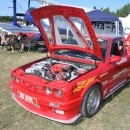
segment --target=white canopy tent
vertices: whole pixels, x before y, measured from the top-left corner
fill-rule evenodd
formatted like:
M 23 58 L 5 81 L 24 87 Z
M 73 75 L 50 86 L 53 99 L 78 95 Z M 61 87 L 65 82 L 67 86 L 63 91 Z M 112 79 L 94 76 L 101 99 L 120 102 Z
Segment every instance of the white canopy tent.
M 21 25 L 23 26 L 19 27 L 15 25 L 7 23 L 0 23 L 0 31 L 3 32 L 7 32 L 8 34 L 21 32 L 22 33 L 39 33 L 39 31 L 37 27 L 35 26 L 27 26 Z
M 123 18 L 124 17 L 119 17 L 120 21 L 121 20 L 123 28 L 124 35 L 125 39 L 128 35 L 129 33 L 130 35 L 130 13 L 128 16 Z

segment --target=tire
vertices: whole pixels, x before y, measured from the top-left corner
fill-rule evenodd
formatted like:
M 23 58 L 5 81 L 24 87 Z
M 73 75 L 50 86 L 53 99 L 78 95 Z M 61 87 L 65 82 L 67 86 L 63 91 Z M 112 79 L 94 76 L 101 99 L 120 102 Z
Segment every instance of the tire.
M 95 84 L 95 85 L 92 86 L 87 92 L 84 97 L 81 108 L 81 112 L 82 116 L 89 117 L 91 117 L 95 115 L 99 109 L 101 101 L 101 87 L 100 86 Z

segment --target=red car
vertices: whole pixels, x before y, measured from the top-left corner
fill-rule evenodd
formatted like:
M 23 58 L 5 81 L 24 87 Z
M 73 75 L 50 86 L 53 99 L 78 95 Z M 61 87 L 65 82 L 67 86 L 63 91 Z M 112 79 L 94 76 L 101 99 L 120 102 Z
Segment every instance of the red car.
M 53 5 L 55 6 L 48 6 L 37 9 L 32 11 L 31 13 L 43 37 L 45 43 L 51 55 L 45 58 L 29 63 L 16 69 L 12 71 L 12 79 L 9 86 L 12 90 L 13 95 L 13 99 L 19 104 L 27 110 L 46 118 L 56 121 L 64 123 L 71 123 L 81 116 L 90 117 L 96 114 L 99 109 L 102 99 L 104 99 L 128 82 L 130 77 L 130 56 L 127 52 L 122 36 L 96 36 L 93 29 L 90 21 L 83 9 L 73 7 L 63 6 Z

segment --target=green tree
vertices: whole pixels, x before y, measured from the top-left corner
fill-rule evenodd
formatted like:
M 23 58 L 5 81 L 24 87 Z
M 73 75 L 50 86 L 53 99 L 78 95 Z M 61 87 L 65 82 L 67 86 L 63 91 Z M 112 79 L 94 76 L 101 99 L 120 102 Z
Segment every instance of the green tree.
M 125 17 L 129 14 L 130 8 L 130 4 L 129 3 L 125 5 L 120 9 L 119 9 L 116 11 L 116 15 L 119 17 Z
M 11 16 L 0 16 L 0 22 L 12 22 L 13 21 L 13 17 Z
M 109 8 L 108 7 L 103 9 L 101 10 L 108 13 L 111 13 Z
M 102 11 L 113 14 L 114 15 L 116 15 L 116 13 L 109 10 L 111 9 L 107 8 L 109 7 L 102 9 Z
M 93 9 L 97 9 L 95 5 L 93 8 Z
M 125 17 L 129 14 L 130 8 L 130 4 L 129 3 L 125 4 L 121 9 L 116 10 L 116 12 L 110 11 L 109 7 L 103 8 L 100 9 L 105 12 L 110 13 L 119 17 Z M 92 7 L 95 9 L 96 9 L 96 6 Z
M 13 16 L 0 16 L 0 22 L 12 22 L 13 20 Z M 23 21 L 25 19 L 21 18 L 17 18 L 18 21 Z

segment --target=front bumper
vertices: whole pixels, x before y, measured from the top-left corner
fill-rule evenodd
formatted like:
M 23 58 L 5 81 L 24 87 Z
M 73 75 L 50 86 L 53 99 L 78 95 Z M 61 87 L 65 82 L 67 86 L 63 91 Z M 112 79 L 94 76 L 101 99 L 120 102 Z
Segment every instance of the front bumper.
M 80 111 L 80 106 L 81 100 L 80 98 L 68 101 L 61 100 L 55 99 L 53 99 L 49 97 L 42 95 L 36 94 L 38 93 L 31 92 L 24 88 L 20 87 L 19 86 L 18 84 L 12 81 L 11 80 L 10 85 L 9 85 L 13 92 L 12 97 L 18 104 L 27 110 L 33 113 L 46 118 L 59 122 L 69 124 L 69 123 L 73 123 L 76 120 L 81 116 Z M 20 92 L 25 94 L 31 97 L 33 97 L 37 99 L 37 105 L 34 105 L 29 102 L 25 101 L 26 100 L 21 99 L 17 93 L 18 92 Z M 50 106 L 51 102 L 52 103 L 58 104 L 58 108 L 57 106 Z M 55 111 L 61 111 L 64 113 L 58 113 Z

